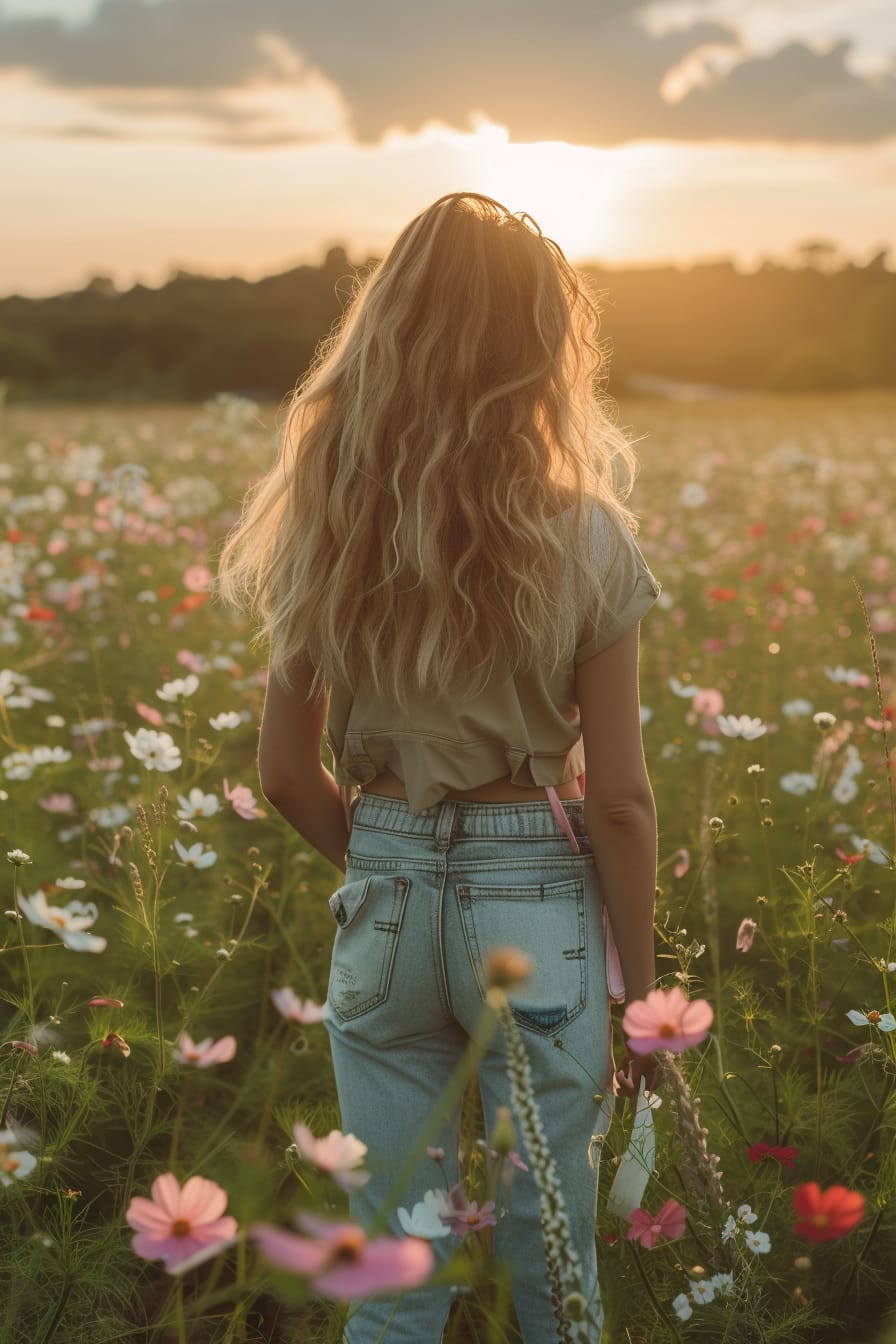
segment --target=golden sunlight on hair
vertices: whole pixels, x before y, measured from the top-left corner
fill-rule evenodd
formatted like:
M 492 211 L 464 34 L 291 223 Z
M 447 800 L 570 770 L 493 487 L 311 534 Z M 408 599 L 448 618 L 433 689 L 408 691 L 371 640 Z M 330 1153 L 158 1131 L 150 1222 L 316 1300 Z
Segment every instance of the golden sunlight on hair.
M 595 575 L 577 541 L 591 499 L 635 526 L 625 503 L 637 468 L 632 445 L 612 420 L 595 380 L 604 373 L 597 304 L 585 281 L 527 213 L 514 214 L 490 196 L 461 191 L 441 197 L 411 220 L 369 275 L 358 280 L 349 306 L 319 349 L 289 403 L 276 462 L 246 496 L 240 520 L 223 544 L 215 588 L 226 601 L 249 610 L 260 625 L 255 640 L 269 639 L 269 672 L 294 690 L 291 668 L 300 657 L 316 669 L 311 699 L 336 682 L 356 686 L 365 681 L 406 709 L 411 695 L 478 694 L 500 667 L 506 676 L 545 659 L 558 667 L 575 645 L 584 592 L 601 596 Z

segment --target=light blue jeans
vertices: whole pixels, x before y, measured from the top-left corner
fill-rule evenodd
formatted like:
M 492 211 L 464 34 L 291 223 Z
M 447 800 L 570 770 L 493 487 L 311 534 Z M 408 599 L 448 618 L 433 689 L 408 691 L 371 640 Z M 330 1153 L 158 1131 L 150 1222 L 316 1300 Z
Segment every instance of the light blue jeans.
M 350 1215 L 369 1230 L 394 1179 L 468 1044 L 481 1028 L 486 982 L 482 965 L 491 946 L 516 946 L 535 960 L 535 973 L 522 989 L 507 994 L 529 1056 L 534 1092 L 556 1168 L 574 1245 L 582 1265 L 582 1291 L 602 1322 L 595 1247 L 597 1163 L 588 1164 L 589 1140 L 607 1130 L 612 1114 L 610 1034 L 601 897 L 581 800 L 561 801 L 581 851 L 573 852 L 548 803 L 472 803 L 446 799 L 415 815 L 404 800 L 361 792 L 354 801 L 344 884 L 330 897 L 335 933 L 325 1015 L 344 1131 L 366 1142 L 370 1183 L 349 1195 Z M 514 1169 L 509 1204 L 500 1204 L 492 1251 L 510 1268 L 512 1298 L 525 1344 L 554 1344 L 558 1338 L 539 1218 L 539 1188 L 516 1120 L 517 1150 L 530 1172 Z M 344 1337 L 351 1344 L 438 1344 L 452 1300 L 451 1287 L 424 1287 L 400 1295 L 353 1302 Z M 430 1143 L 445 1150 L 444 1175 L 425 1152 L 398 1203 L 409 1210 L 428 1191 L 458 1181 L 458 1117 L 455 1111 Z M 511 1105 L 504 1032 L 497 1028 L 477 1069 L 488 1138 L 499 1105 Z M 439 1266 L 455 1252 L 458 1240 L 453 1235 L 432 1241 Z M 394 1210 L 387 1230 L 404 1236 Z

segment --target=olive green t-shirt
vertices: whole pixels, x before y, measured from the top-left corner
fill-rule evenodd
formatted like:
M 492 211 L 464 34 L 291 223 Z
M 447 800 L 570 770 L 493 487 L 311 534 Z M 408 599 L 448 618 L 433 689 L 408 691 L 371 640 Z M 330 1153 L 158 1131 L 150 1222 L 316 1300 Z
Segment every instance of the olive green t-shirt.
M 357 690 L 338 684 L 331 688 L 325 737 L 333 757 L 336 783 L 344 785 L 365 785 L 387 767 L 404 782 L 410 810 L 416 814 L 436 804 L 447 792 L 472 789 L 508 775 L 514 784 L 530 787 L 557 786 L 583 774 L 585 762 L 578 706 L 575 699 L 575 667 L 610 646 L 648 611 L 662 591 L 629 530 L 614 512 L 589 499 L 584 510 L 589 560 L 603 583 L 606 604 L 596 620 L 593 599 L 583 613 L 573 657 L 555 671 L 540 663 L 524 673 L 495 675 L 480 696 L 460 701 L 410 692 L 407 712 L 383 702 L 372 690 Z M 572 518 L 571 509 L 555 516 L 559 526 Z

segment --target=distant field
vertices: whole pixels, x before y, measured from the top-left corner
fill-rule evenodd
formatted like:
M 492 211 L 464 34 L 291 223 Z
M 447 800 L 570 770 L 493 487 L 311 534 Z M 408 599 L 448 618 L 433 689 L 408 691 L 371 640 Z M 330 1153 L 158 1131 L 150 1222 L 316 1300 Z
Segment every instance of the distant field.
M 340 1126 L 324 1027 L 286 1021 L 270 998 L 278 986 L 323 1003 L 333 925 L 326 901 L 342 878 L 261 800 L 254 763 L 265 673 L 247 650 L 248 630 L 205 597 L 203 568 L 274 449 L 276 409 L 225 396 L 204 406 L 0 407 L 0 824 L 3 852 L 22 850 L 32 861 L 7 867 L 7 897 L 59 907 L 92 902 L 102 951 L 63 945 L 67 921 L 6 920 L 0 955 L 0 1096 L 9 1098 L 6 1130 L 0 1114 L 0 1278 L 9 1275 L 0 1314 L 0 1344 L 27 1339 L 93 1344 L 122 1339 L 338 1342 L 339 1307 L 275 1276 L 271 1288 L 247 1245 L 183 1280 L 184 1336 L 171 1275 L 133 1253 L 124 1208 L 164 1170 L 218 1181 L 241 1227 L 255 1218 L 283 1222 L 295 1205 L 341 1212 L 343 1199 L 284 1153 L 297 1120 L 321 1134 Z M 763 1254 L 726 1240 L 695 1204 L 686 1241 L 642 1253 L 606 1211 L 598 1224 L 610 1339 L 728 1340 L 871 1340 L 894 1307 L 891 1270 L 896 1256 L 896 1035 L 873 1018 L 857 1026 L 846 1012 L 888 1012 L 896 999 L 893 762 L 886 733 L 896 714 L 896 394 L 702 402 L 624 402 L 617 419 L 639 442 L 642 471 L 631 502 L 642 521 L 638 542 L 664 593 L 641 627 L 644 741 L 660 819 L 658 946 L 664 983 L 710 999 L 716 1014 L 712 1040 L 683 1057 L 732 1210 L 750 1203 L 772 1244 Z M 848 1237 L 814 1246 L 794 1235 L 791 1187 L 814 1180 L 863 1192 L 867 1217 Z M 690 1199 L 670 1105 L 659 1109 L 657 1172 L 646 1203 Z M 194 1038 L 236 1036 L 234 1059 L 199 1071 L 170 1054 L 184 1027 Z M 679 1317 L 669 1305 L 704 1270 L 733 1272 L 736 1289 Z M 474 1292 L 456 1306 L 446 1342 L 475 1340 L 489 1298 L 471 1258 Z M 148 770 L 125 739 L 144 727 L 171 735 L 174 770 Z M 156 890 L 137 816 L 168 789 L 167 817 L 149 815 L 162 880 Z M 797 1148 L 794 1168 L 746 1156 L 759 1141 Z M 165 683 L 194 674 L 199 686 L 180 702 L 158 697 Z M 251 789 L 258 815 L 240 815 L 224 791 Z M 854 578 L 862 588 L 879 659 L 880 691 Z M 606 1162 L 625 1145 L 621 1116 L 610 1131 Z M 757 924 L 749 952 L 735 949 L 744 918 Z M 93 995 L 123 1000 L 124 1008 L 83 1006 Z M 812 717 L 822 711 L 836 718 L 826 731 Z

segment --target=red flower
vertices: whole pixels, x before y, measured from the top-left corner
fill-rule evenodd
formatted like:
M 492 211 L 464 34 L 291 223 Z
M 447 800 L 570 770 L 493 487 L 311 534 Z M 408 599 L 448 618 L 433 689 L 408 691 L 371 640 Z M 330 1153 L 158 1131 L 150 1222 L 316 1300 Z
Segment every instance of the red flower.
M 840 1185 L 834 1185 L 823 1191 L 815 1181 L 798 1186 L 793 1193 L 794 1209 L 799 1220 L 793 1228 L 794 1233 L 815 1242 L 837 1239 L 847 1234 L 862 1221 L 865 1211 L 865 1201 L 863 1195 Z
M 707 589 L 707 596 L 719 601 L 730 601 L 735 600 L 737 594 L 735 589 L 724 587 L 718 587 L 712 586 Z
M 54 610 L 37 604 L 31 604 L 25 614 L 24 620 L 31 621 L 50 622 L 56 620 L 56 614 Z
M 741 578 L 748 579 L 755 577 L 762 572 L 763 567 L 761 562 L 752 562 L 741 569 Z
M 758 1163 L 768 1157 L 773 1158 L 792 1169 L 795 1157 L 798 1156 L 798 1150 L 792 1147 L 777 1145 L 770 1145 L 764 1142 L 760 1142 L 747 1149 L 747 1158 L 754 1163 Z
M 178 601 L 172 609 L 173 613 L 179 614 L 192 611 L 203 605 L 208 599 L 208 592 L 190 592 Z

